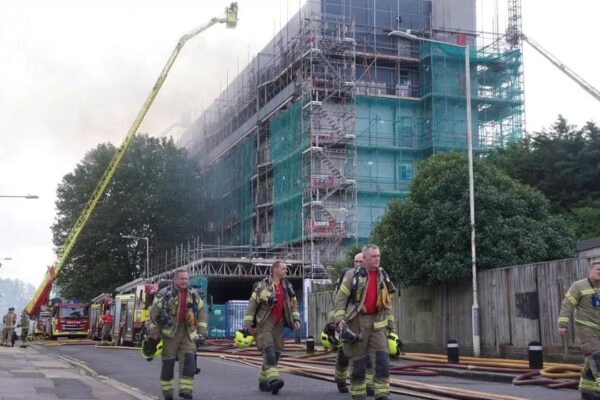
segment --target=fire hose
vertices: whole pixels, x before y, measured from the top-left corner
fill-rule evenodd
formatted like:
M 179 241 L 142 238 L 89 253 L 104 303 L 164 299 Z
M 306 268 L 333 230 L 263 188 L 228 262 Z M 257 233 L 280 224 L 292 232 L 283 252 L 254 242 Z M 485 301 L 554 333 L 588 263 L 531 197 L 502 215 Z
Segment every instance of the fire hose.
M 439 369 L 451 369 L 508 374 L 518 374 L 513 380 L 513 384 L 518 386 L 531 385 L 544 385 L 551 389 L 570 388 L 577 388 L 579 376 L 582 366 L 570 364 L 546 363 L 547 367 L 542 370 L 530 370 L 526 360 L 492 359 L 486 359 L 471 357 L 461 357 L 462 364 L 448 364 L 446 355 L 436 354 L 411 353 L 401 355 L 401 359 L 418 362 L 407 365 L 394 365 L 390 367 L 390 375 L 395 376 L 399 375 L 432 377 L 439 375 Z M 336 352 L 306 354 L 304 345 L 288 342 L 286 346 L 286 352 L 304 352 L 301 354 L 285 355 L 280 363 L 289 373 L 321 379 L 332 380 L 332 374 L 330 370 L 322 367 L 333 366 Z M 261 354 L 256 348 L 238 349 L 227 340 L 207 340 L 203 350 L 197 353 L 203 357 L 216 357 L 238 362 L 248 363 L 254 366 L 260 366 L 262 362 Z M 468 399 L 481 398 L 476 395 L 453 388 L 450 395 L 447 388 L 433 385 L 428 387 L 424 384 L 402 380 L 392 377 L 394 389 L 400 394 L 411 394 L 406 391 L 425 392 L 429 397 L 423 398 Z M 116 346 L 97 346 L 98 348 L 127 349 L 137 350 L 136 348 Z M 90 344 L 89 340 L 78 344 Z M 494 399 L 488 396 L 484 398 Z

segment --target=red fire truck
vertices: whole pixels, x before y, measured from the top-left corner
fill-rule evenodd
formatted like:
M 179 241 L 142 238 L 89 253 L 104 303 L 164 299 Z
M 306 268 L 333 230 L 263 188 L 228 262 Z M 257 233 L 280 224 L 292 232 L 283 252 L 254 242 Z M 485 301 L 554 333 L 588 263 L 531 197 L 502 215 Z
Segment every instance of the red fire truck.
M 104 293 L 91 300 L 91 303 L 89 315 L 89 337 L 94 340 L 100 340 L 101 338 L 102 325 L 100 317 L 105 314 L 106 311 L 109 311 L 112 315 L 113 311 L 113 306 L 114 302 L 113 298 L 108 294 Z
M 115 297 L 113 315 L 113 328 L 112 335 L 119 345 L 131 344 L 139 346 L 146 336 L 148 313 L 159 285 L 146 283 L 141 278 L 115 289 L 118 293 Z
M 46 307 L 46 311 L 50 313 L 47 318 L 38 320 L 39 324 L 42 320 L 45 325 L 41 330 L 51 339 L 55 340 L 59 337 L 87 337 L 89 329 L 89 320 L 88 318 L 89 304 L 81 303 L 74 301 L 68 303 L 64 302 L 60 299 L 52 299 L 50 307 Z

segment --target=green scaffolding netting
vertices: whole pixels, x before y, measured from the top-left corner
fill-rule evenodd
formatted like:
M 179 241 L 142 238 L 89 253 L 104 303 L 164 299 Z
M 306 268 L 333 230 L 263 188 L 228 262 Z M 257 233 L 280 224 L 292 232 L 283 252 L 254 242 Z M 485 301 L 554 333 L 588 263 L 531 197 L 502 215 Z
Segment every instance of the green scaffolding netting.
M 204 229 L 205 237 L 225 245 L 242 246 L 251 245 L 253 238 L 253 225 L 252 216 L 254 208 L 254 201 L 252 195 L 252 185 L 251 178 L 256 171 L 256 137 L 251 137 L 235 147 L 211 167 L 204 176 L 205 182 L 205 224 Z
M 420 121 L 420 102 L 412 100 L 402 100 L 371 96 L 356 96 L 356 141 L 357 223 L 359 240 L 366 240 L 370 235 L 372 226 L 384 212 L 387 204 L 392 198 L 405 196 L 414 173 L 415 162 L 422 159 L 419 142 L 423 125 Z
M 299 241 L 302 237 L 302 152 L 308 145 L 308 135 L 303 134 L 303 122 L 302 101 L 297 101 L 291 107 L 274 118 L 269 124 L 271 158 L 273 163 L 273 204 L 272 240 L 275 247 L 290 243 Z
M 494 147 L 518 140 L 522 132 L 522 113 L 521 54 L 519 50 L 502 51 L 491 48 L 476 49 L 471 48 L 469 53 L 470 71 L 473 144 L 475 151 L 484 152 Z M 425 154 L 432 154 L 440 151 L 453 150 L 463 151 L 466 147 L 466 91 L 465 52 L 464 48 L 451 45 L 425 42 L 421 46 L 421 87 L 423 132 L 422 147 L 427 150 Z

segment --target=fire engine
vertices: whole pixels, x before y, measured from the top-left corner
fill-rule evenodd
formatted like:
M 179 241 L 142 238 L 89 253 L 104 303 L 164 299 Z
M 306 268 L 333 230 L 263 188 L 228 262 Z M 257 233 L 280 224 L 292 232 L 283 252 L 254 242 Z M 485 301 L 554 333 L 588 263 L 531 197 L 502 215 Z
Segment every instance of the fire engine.
M 44 332 L 46 336 L 55 341 L 59 337 L 87 337 L 89 329 L 89 323 L 88 316 L 89 304 L 79 303 L 75 300 L 65 304 L 59 297 L 51 300 L 50 306 L 45 307 L 44 314 L 45 318 L 38 319 L 38 329 Z
M 112 335 L 117 341 L 118 345 L 134 345 L 139 346 L 146 336 L 148 315 L 149 308 L 151 307 L 155 294 L 158 288 L 157 284 L 146 283 L 141 278 L 135 280 L 116 289 L 117 294 L 115 298 L 113 312 L 113 328 Z
M 111 295 L 104 293 L 91 300 L 91 304 L 89 314 L 89 337 L 94 340 L 100 340 L 101 338 L 102 325 L 100 317 L 105 314 L 107 310 L 112 314 L 114 301 Z

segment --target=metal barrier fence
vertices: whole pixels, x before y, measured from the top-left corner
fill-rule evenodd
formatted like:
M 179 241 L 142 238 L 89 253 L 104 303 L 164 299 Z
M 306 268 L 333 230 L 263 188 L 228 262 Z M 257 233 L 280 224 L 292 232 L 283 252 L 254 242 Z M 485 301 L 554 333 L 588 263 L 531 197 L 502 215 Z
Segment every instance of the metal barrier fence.
M 248 300 L 233 300 L 226 303 L 224 307 L 224 337 L 229 338 L 233 338 L 237 329 L 241 329 L 243 326 L 244 315 L 248 304 Z M 298 334 L 293 330 L 288 328 L 284 328 L 284 338 L 307 337 L 307 328 L 305 324 L 301 324 L 301 328 Z M 303 321 L 304 315 L 304 308 L 303 304 L 298 304 L 298 310 L 301 317 L 301 321 Z M 210 327 L 210 320 L 209 325 Z

